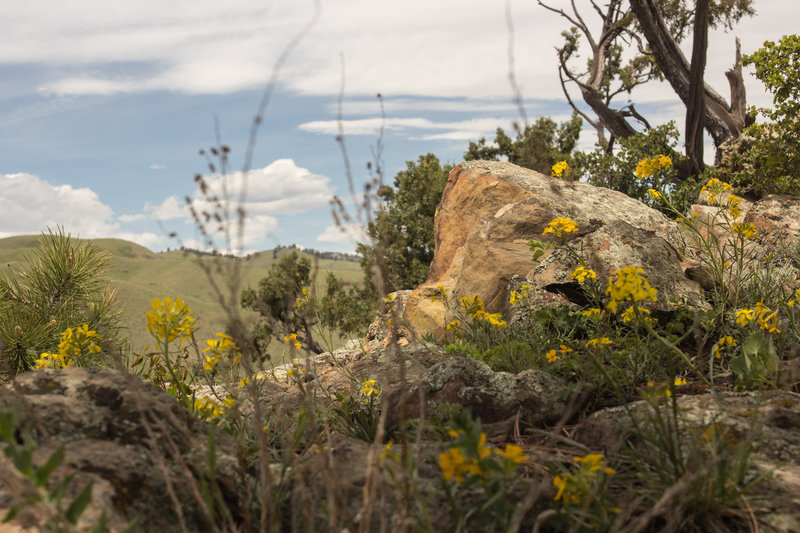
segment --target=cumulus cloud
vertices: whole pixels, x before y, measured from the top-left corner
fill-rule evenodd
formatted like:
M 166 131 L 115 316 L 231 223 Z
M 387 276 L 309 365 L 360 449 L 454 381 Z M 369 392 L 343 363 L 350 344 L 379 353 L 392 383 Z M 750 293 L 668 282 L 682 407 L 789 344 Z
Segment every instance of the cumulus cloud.
M 328 204 L 333 196 L 329 178 L 312 172 L 306 168 L 298 167 L 292 159 L 278 159 L 266 167 L 253 170 L 246 174 L 238 172 L 206 179 L 207 192 L 203 193 L 199 188 L 195 191 L 192 205 L 198 213 L 206 212 L 213 213 L 215 207 L 213 199 L 218 199 L 224 204 L 226 197 L 233 205 L 238 203 L 240 196 L 244 190 L 244 202 L 243 207 L 248 217 L 298 214 Z
M 97 194 L 89 188 L 74 188 L 69 185 L 53 185 L 32 174 L 24 173 L 0 174 L 0 237 L 37 233 L 61 226 L 68 232 L 83 238 L 115 237 L 128 239 L 146 246 L 155 246 L 162 240 L 153 233 L 143 233 L 121 232 L 111 208 L 100 200 Z
M 369 237 L 361 224 L 351 224 L 347 226 L 330 225 L 315 239 L 319 242 L 338 243 L 349 243 L 354 244 L 358 242 L 369 242 Z
M 296 165 L 292 159 L 280 159 L 263 168 L 255 169 L 245 174 L 241 172 L 206 177 L 204 181 L 205 190 L 199 186 L 194 192 L 189 206 L 184 199 L 171 195 L 157 205 L 146 203 L 144 209 L 146 213 L 162 221 L 182 219 L 194 223 L 192 209 L 220 250 L 227 248 L 226 233 L 234 248 L 246 248 L 261 242 L 279 228 L 278 216 L 300 214 L 328 204 L 333 196 L 329 178 Z M 238 232 L 238 210 L 241 206 L 245 216 L 241 240 Z M 191 247 L 204 250 L 208 247 L 206 243 L 194 241 Z
M 159 205 L 154 205 L 149 202 L 146 203 L 143 210 L 151 216 L 162 221 L 188 217 L 189 215 L 185 201 L 177 196 L 173 195 L 168 197 Z

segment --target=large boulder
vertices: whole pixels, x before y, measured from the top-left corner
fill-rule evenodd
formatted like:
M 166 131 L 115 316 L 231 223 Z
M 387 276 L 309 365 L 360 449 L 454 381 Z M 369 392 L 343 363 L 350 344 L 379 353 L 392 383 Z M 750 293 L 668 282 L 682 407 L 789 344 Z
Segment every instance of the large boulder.
M 240 488 L 245 481 L 228 435 L 219 429 L 191 417 L 173 397 L 132 375 L 102 368 L 69 368 L 57 370 L 41 370 L 20 375 L 10 384 L 0 388 L 0 411 L 16 412 L 20 431 L 27 425 L 36 444 L 35 461 L 43 462 L 60 447 L 64 447 L 64 459 L 53 480 L 71 473 L 77 474 L 67 495 L 72 497 L 88 482 L 93 482 L 92 503 L 84 514 L 87 525 L 95 523 L 104 512 L 110 531 L 120 531 L 135 521 L 137 531 L 194 531 L 211 530 L 214 522 L 208 515 L 201 496 L 200 479 L 210 482 L 208 455 L 209 431 L 215 435 L 217 455 L 215 480 L 228 507 L 237 515 Z M 28 482 L 14 467 L 0 471 L 0 516 L 25 496 L 18 487 L 30 487 Z M 18 526 L 43 528 L 49 517 L 48 509 L 39 505 L 25 507 L 17 519 Z
M 544 230 L 553 219 L 561 217 L 573 219 L 579 230 L 566 236 L 573 250 L 580 250 L 603 284 L 614 270 L 630 265 L 643 268 L 652 286 L 658 289 L 658 301 L 652 306 L 657 310 L 671 310 L 670 299 L 677 297 L 704 306 L 703 293 L 698 284 L 685 276 L 681 258 L 684 241 L 677 225 L 658 212 L 622 193 L 584 183 L 559 180 L 509 163 L 492 161 L 471 161 L 459 165 L 451 172 L 434 222 L 436 245 L 435 255 L 427 280 L 407 298 L 406 319 L 412 330 L 419 335 L 429 332 L 440 335 L 449 319 L 445 303 L 433 297 L 440 285 L 450 290 L 451 302 L 465 296 L 479 295 L 489 312 L 508 310 L 508 285 L 514 275 L 529 280 L 535 288 L 552 294 L 550 303 L 568 305 L 572 294 L 580 294 L 579 286 L 568 278 L 578 264 L 563 246 L 556 246 L 534 263 L 528 243 L 532 239 L 553 240 L 542 236 Z

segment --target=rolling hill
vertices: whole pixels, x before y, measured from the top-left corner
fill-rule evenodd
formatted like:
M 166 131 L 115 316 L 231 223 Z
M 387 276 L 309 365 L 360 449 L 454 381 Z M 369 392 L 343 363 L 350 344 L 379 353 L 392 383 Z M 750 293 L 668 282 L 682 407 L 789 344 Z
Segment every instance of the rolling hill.
M 227 301 L 238 305 L 239 294 L 231 295 L 230 282 L 233 273 L 238 272 L 241 280 L 239 289 L 249 286 L 254 287 L 278 259 L 293 250 L 285 248 L 265 251 L 240 259 L 187 252 L 177 250 L 155 253 L 135 243 L 118 239 L 93 239 L 95 245 L 111 253 L 111 267 L 107 273 L 110 286 L 117 291 L 119 301 L 123 309 L 123 322 L 126 326 L 132 350 L 139 354 L 147 344 L 153 346 L 152 339 L 146 330 L 145 314 L 150 308 L 150 302 L 155 298 L 182 298 L 192 310 L 194 318 L 198 318 L 196 336 L 198 342 L 215 337 L 215 333 L 224 331 L 226 312 L 213 285 L 218 287 Z M 38 245 L 39 236 L 17 236 L 0 239 L 0 264 L 3 269 L 21 265 L 26 254 L 30 254 Z M 358 263 L 344 260 L 320 259 L 316 261 L 316 286 L 321 289 L 328 272 L 333 272 L 346 281 L 358 281 L 362 274 Z M 273 341 L 270 352 L 280 353 L 282 347 Z M 245 320 L 255 321 L 256 313 L 244 312 Z

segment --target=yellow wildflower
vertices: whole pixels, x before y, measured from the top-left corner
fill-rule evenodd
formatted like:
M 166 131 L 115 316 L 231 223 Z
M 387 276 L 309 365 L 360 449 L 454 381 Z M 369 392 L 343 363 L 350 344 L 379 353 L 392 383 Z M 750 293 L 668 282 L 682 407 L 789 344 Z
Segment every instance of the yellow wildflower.
M 643 269 L 630 265 L 614 272 L 609 280 L 606 294 L 610 296 L 610 300 L 606 306 L 612 313 L 616 313 L 619 302 L 624 301 L 629 301 L 634 303 L 648 301 L 657 301 L 657 291 L 649 285 L 648 281 L 642 276 Z
M 605 337 L 595 338 L 590 340 L 586 342 L 586 348 L 595 348 L 600 346 L 614 344 L 611 340 Z
M 742 309 L 735 313 L 736 318 L 736 322 L 742 326 L 746 326 L 753 322 L 755 315 L 754 311 L 750 309 Z
M 516 464 L 520 464 L 524 462 L 529 458 L 521 453 L 524 451 L 522 447 L 512 444 L 506 444 L 505 449 L 501 451 L 502 450 L 495 450 L 495 453 L 502 456 L 508 460 Z
M 552 220 L 545 229 L 541 235 L 553 234 L 558 238 L 562 238 L 567 233 L 577 232 L 578 228 L 574 221 L 568 218 L 559 217 Z
M 284 342 L 285 344 L 293 346 L 295 349 L 299 350 L 303 347 L 302 346 L 298 340 L 297 333 L 293 333 L 289 335 L 284 337 Z
M 577 463 L 584 465 L 589 472 L 593 472 L 601 470 L 605 473 L 609 475 L 617 473 L 611 468 L 606 466 L 605 462 L 604 455 L 599 453 L 590 454 L 580 457 L 574 457 L 573 460 Z
M 579 266 L 574 270 L 570 276 L 570 279 L 577 279 L 580 283 L 584 283 L 586 281 L 587 277 L 596 280 L 597 278 L 596 274 L 593 270 L 585 268 L 584 266 Z
M 653 175 L 656 171 L 667 168 L 672 165 L 672 159 L 662 154 L 657 155 L 659 156 L 649 159 L 646 158 L 639 162 L 635 171 L 635 176 L 640 180 L 645 179 Z
M 741 235 L 747 239 L 750 240 L 757 238 L 758 234 L 754 224 L 752 223 L 746 223 L 734 222 L 731 226 L 732 231 L 736 233 Z
M 647 191 L 647 192 L 651 199 L 659 199 L 662 195 L 657 191 L 651 188 L 650 187 Z
M 789 307 L 793 307 L 796 303 L 800 302 L 800 289 L 796 289 L 795 292 L 794 298 L 788 301 L 787 304 Z
M 547 361 L 551 364 L 558 360 L 558 356 L 556 355 L 557 351 L 558 350 L 552 349 L 546 354 Z
M 190 338 L 196 321 L 191 315 L 191 310 L 180 298 L 174 301 L 167 297 L 162 300 L 153 299 L 151 303 L 152 310 L 146 313 L 148 331 L 160 342 L 167 343 L 180 340 L 181 344 Z
M 551 176 L 560 178 L 571 172 L 571 169 L 566 161 L 561 161 L 552 166 L 551 171 Z
M 366 381 L 362 382 L 362 386 L 360 390 L 360 393 L 368 398 L 373 395 L 378 396 L 380 393 L 379 389 L 376 388 L 376 379 L 366 380 Z

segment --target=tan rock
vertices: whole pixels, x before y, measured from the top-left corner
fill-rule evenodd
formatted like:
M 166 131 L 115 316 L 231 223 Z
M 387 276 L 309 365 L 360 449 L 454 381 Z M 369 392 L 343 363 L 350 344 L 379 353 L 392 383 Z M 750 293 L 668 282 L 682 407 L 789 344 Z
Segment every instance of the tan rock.
M 559 245 L 545 254 L 538 263 L 534 262 L 528 243 L 531 239 L 554 240 L 541 234 L 552 220 L 559 217 L 570 218 L 578 225 L 578 231 L 567 236 L 570 245 L 581 252 L 604 284 L 613 270 L 633 264 L 644 269 L 645 275 L 660 292 L 656 308 L 668 309 L 670 297 L 682 296 L 701 305 L 702 295 L 698 285 L 684 276 L 679 253 L 683 246 L 682 236 L 675 224 L 658 212 L 622 193 L 578 182 L 567 182 L 507 163 L 491 161 L 471 161 L 459 165 L 451 172 L 434 222 L 436 250 L 428 279 L 409 296 L 406 311 L 407 322 L 417 335 L 430 332 L 440 336 L 449 318 L 444 302 L 431 300 L 439 284 L 450 290 L 450 302 L 457 302 L 460 297 L 478 295 L 484 302 L 489 313 L 508 310 L 508 282 L 516 275 L 533 281 L 535 286 L 556 294 L 569 295 L 562 285 L 570 284 L 569 275 L 579 263 Z

